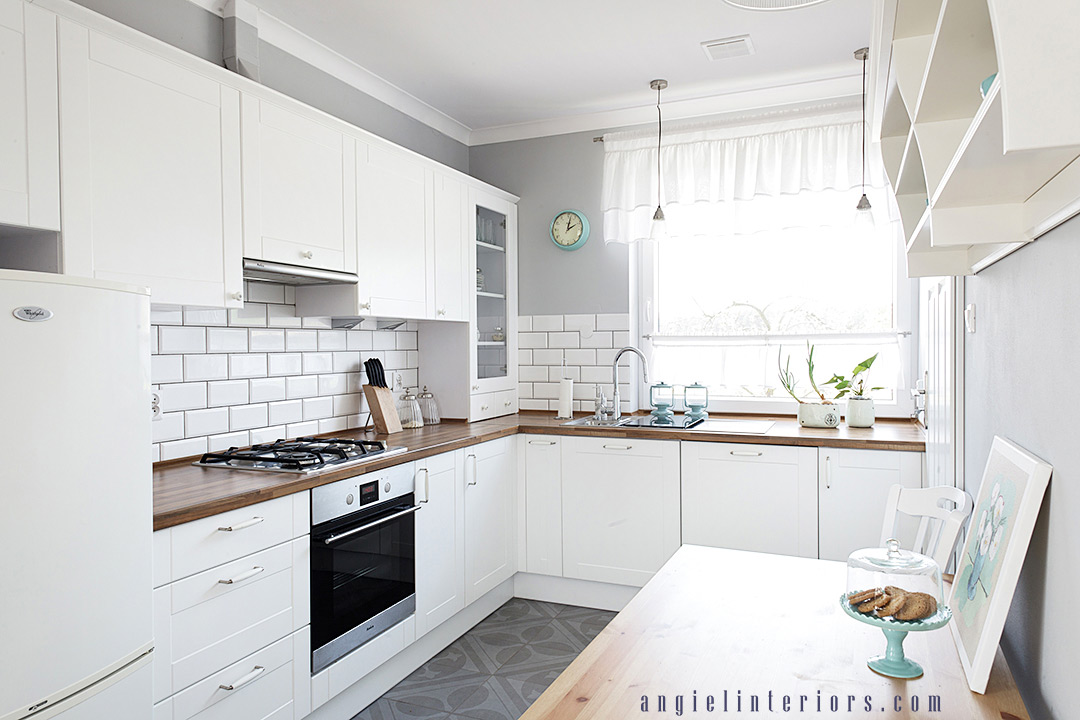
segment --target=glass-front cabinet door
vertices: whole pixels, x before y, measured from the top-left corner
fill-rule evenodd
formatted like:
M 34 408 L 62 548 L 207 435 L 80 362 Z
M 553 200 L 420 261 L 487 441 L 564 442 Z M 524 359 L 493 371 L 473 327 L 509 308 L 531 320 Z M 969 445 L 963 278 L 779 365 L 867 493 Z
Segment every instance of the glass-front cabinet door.
M 500 198 L 475 190 L 473 196 L 471 219 L 476 274 L 472 318 L 473 343 L 472 362 L 473 392 L 487 392 L 516 388 L 516 304 L 517 276 L 509 268 L 516 268 L 516 206 Z

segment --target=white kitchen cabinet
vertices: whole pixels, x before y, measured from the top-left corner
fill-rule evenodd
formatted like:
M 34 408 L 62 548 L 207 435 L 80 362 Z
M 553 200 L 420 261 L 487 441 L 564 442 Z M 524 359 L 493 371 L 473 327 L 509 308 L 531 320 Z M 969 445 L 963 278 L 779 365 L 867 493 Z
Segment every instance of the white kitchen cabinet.
M 886 501 L 890 488 L 896 483 L 908 488 L 920 488 L 923 483 L 923 454 L 914 452 L 842 449 L 819 447 L 818 491 L 819 509 L 819 556 L 823 559 L 844 561 L 854 549 L 879 546 Z M 900 526 L 900 539 L 906 548 L 913 543 L 918 520 L 905 517 Z
M 60 230 L 56 31 L 56 15 L 21 0 L 0 0 L 0 106 L 3 110 L 0 114 L 0 224 L 56 230 Z
M 465 561 L 464 488 L 462 478 L 462 452 L 454 451 L 416 461 L 415 490 L 416 503 L 422 508 L 416 515 L 416 636 L 420 637 L 465 607 Z
M 359 314 L 383 317 L 426 318 L 428 314 L 429 270 L 433 271 L 434 249 L 430 196 L 433 174 L 419 159 L 380 146 L 356 141 L 357 209 L 356 213 L 359 287 Z
M 468 193 L 466 185 L 461 181 L 448 175 L 436 172 L 434 176 L 433 199 L 433 222 L 434 244 L 433 274 L 434 288 L 434 312 L 429 311 L 428 316 L 438 320 L 468 321 L 466 289 L 471 281 L 472 270 L 469 266 L 469 255 L 467 243 L 467 216 L 466 209 Z
M 563 438 L 555 436 L 538 436 L 528 435 L 523 438 L 524 459 L 525 517 L 525 547 L 526 565 L 524 570 L 531 573 L 559 576 L 563 574 L 562 503 L 562 480 L 561 459 Z
M 682 442 L 682 515 L 683 543 L 813 558 L 818 555 L 817 449 L 801 447 L 703 442 Z
M 517 260 L 517 208 L 515 204 L 475 187 L 470 192 L 470 236 L 476 240 L 471 243 L 471 264 L 479 273 L 471 284 L 473 333 L 470 339 L 470 363 L 473 394 L 517 390 Z
M 353 139 L 296 109 L 288 109 L 245 93 L 242 99 L 242 154 L 244 253 L 247 257 L 301 266 L 351 272 L 356 270 L 355 215 L 356 196 Z
M 509 578 L 516 572 L 516 529 L 514 521 L 514 495 L 516 484 L 516 465 L 513 455 L 511 438 L 507 437 L 479 444 L 464 450 L 465 554 L 466 604 L 471 603 Z
M 150 286 L 153 302 L 240 308 L 242 301 L 240 146 L 240 92 L 213 79 L 207 66 L 207 75 L 61 18 L 59 25 L 59 74 L 63 260 L 64 273 Z
M 635 586 L 643 586 L 680 546 L 680 454 L 678 441 L 583 437 L 561 438 L 563 573 L 564 577 Z

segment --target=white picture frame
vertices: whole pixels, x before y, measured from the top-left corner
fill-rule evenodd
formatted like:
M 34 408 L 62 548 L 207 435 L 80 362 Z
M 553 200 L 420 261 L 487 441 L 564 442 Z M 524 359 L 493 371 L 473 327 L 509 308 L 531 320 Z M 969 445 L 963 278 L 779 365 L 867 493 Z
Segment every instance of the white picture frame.
M 1052 471 L 1052 466 L 1006 439 L 995 435 L 986 465 L 949 598 L 953 619 L 949 624 L 971 691 L 984 694 L 991 669 L 1032 533 Z

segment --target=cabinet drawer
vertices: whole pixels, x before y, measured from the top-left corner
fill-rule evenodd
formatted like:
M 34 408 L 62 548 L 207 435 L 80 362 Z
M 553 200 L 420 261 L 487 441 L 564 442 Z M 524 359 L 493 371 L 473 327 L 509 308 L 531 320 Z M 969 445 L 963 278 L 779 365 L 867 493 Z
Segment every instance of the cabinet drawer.
M 293 500 L 290 496 L 277 499 L 194 521 L 171 529 L 171 550 L 172 580 L 182 578 L 284 542 L 293 538 Z
M 565 444 L 566 452 L 590 455 L 599 455 L 617 457 L 661 458 L 665 457 L 665 449 L 670 450 L 672 441 L 652 440 L 644 440 L 629 438 L 600 438 L 566 437 Z
M 304 537 L 269 549 L 199 574 L 155 591 L 155 634 L 158 644 L 155 660 L 155 701 L 187 687 L 252 652 L 288 635 L 306 623 L 307 558 L 308 540 Z
M 518 410 L 518 398 L 516 390 L 509 390 L 499 392 L 495 394 L 495 408 L 498 415 L 515 414 Z
M 330 249 L 316 245 L 310 245 L 264 237 L 262 241 L 263 253 L 260 259 L 307 267 L 336 270 L 345 270 L 345 257 L 342 251 Z
M 690 442 L 685 444 L 686 450 L 693 453 L 694 457 L 704 460 L 721 462 L 796 465 L 800 462 L 800 448 L 793 446 L 704 442 Z
M 471 396 L 471 405 L 470 420 L 475 421 L 487 419 L 494 417 L 501 414 L 498 398 L 500 394 L 499 392 L 476 394 Z
M 172 698 L 172 720 L 292 720 L 294 716 L 294 643 L 291 637 L 280 640 L 218 672 Z M 230 691 L 222 686 L 235 688 Z

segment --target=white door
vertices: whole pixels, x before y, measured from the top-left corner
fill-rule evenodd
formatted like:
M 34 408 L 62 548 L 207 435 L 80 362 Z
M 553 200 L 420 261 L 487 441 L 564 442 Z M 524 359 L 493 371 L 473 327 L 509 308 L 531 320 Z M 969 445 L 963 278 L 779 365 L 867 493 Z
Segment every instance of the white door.
M 817 451 L 813 448 L 783 447 L 766 445 L 701 442 L 682 442 L 682 516 L 683 543 L 814 558 L 818 553 L 817 480 Z
M 819 448 L 818 492 L 819 502 L 819 555 L 821 559 L 845 561 L 850 553 L 857 549 L 879 546 L 887 497 L 892 486 L 898 483 L 909 489 L 922 487 L 922 453 L 878 450 L 861 450 L 830 448 Z M 900 539 L 905 547 L 910 547 L 914 540 L 918 524 L 907 519 L 900 526 Z
M 525 537 L 526 549 L 526 571 L 532 573 L 561 576 L 563 571 L 562 518 L 562 481 L 561 458 L 563 438 L 552 436 L 526 436 L 524 440 L 524 455 L 526 507 Z
M 562 467 L 563 549 L 563 575 L 567 577 L 636 586 L 643 586 L 680 546 L 680 442 L 609 438 L 563 437 Z
M 338 131 L 298 113 L 245 94 L 242 100 L 244 254 L 248 257 L 301 266 L 355 272 L 355 242 L 354 227 L 355 179 L 352 140 Z
M 503 438 L 464 449 L 465 538 L 466 604 L 471 603 L 513 575 L 516 570 L 515 561 L 514 491 L 516 480 L 510 438 Z
M 241 306 L 242 283 L 239 153 L 239 92 L 193 71 L 62 19 L 60 23 L 60 80 L 64 273 L 150 286 L 152 302 L 214 306 Z
M 462 453 L 455 451 L 416 461 L 415 496 L 422 510 L 416 514 L 416 634 L 418 638 L 461 610 L 465 604 L 465 573 L 464 490 L 462 480 Z
M 428 313 L 438 320 L 467 320 L 466 283 L 469 279 L 466 219 L 467 187 L 461 181 L 446 175 L 435 173 L 433 202 L 434 260 L 433 266 L 434 284 L 434 313 Z
M 927 486 L 963 486 L 963 474 L 960 470 L 963 456 L 963 434 L 959 431 L 962 415 L 962 378 L 963 328 L 959 318 L 962 301 L 962 278 L 925 278 L 921 282 L 923 309 L 922 345 L 925 349 L 925 405 Z
M 0 114 L 0 224 L 60 230 L 56 34 L 56 16 L 22 0 L 0 0 L 0 106 L 3 110 Z
M 429 191 L 434 176 L 420 161 L 384 148 L 356 141 L 358 267 L 360 304 L 369 304 L 365 311 L 379 317 L 426 318 L 428 313 L 428 258 L 433 256 Z

